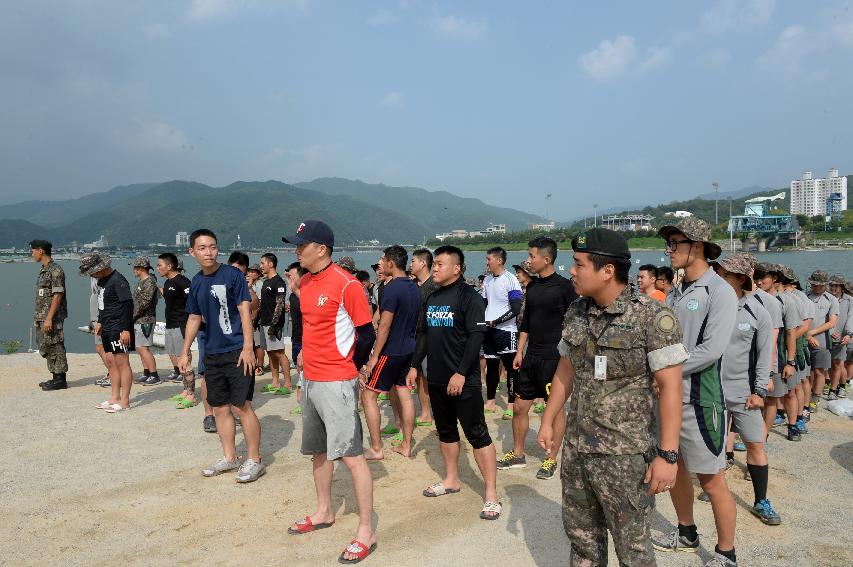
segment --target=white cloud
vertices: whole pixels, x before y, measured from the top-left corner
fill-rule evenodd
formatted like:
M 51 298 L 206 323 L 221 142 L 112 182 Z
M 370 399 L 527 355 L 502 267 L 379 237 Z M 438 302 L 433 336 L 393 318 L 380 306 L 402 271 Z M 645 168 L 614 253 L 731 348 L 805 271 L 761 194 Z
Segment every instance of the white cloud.
M 374 27 L 383 27 L 392 25 L 397 22 L 397 16 L 387 10 L 377 10 L 368 20 L 368 24 Z
M 153 23 L 155 24 L 150 24 L 143 27 L 143 31 L 145 35 L 152 39 L 165 38 L 170 36 L 170 29 L 166 24 L 162 23 Z
M 402 106 L 403 102 L 403 95 L 397 91 L 393 91 L 388 93 L 383 97 L 382 101 L 382 105 L 386 107 L 398 107 Z
M 720 34 L 735 29 L 764 24 L 770 20 L 775 9 L 776 0 L 717 0 L 712 7 L 701 16 L 700 23 L 704 32 L 711 34 Z
M 615 79 L 630 74 L 642 74 L 661 67 L 671 58 L 671 50 L 666 47 L 653 47 L 648 49 L 645 55 L 641 57 L 636 46 L 636 41 L 633 36 L 621 35 L 612 40 L 603 40 L 598 47 L 578 57 L 577 64 L 582 71 L 591 77 L 600 80 Z
M 771 47 L 757 58 L 756 65 L 766 71 L 780 72 L 788 76 L 797 75 L 803 71 L 802 62 L 807 55 L 816 49 L 817 43 L 808 34 L 802 25 L 793 25 L 784 29 Z
M 489 26 L 486 21 L 473 21 L 451 15 L 438 17 L 433 20 L 433 29 L 441 35 L 453 38 L 469 40 L 478 40 L 488 32 Z
M 132 149 L 150 151 L 166 151 L 170 152 L 184 150 L 192 150 L 196 149 L 191 143 L 188 136 L 177 127 L 161 121 L 150 121 L 146 122 L 138 121 L 128 131 L 118 133 L 117 137 L 128 147 Z

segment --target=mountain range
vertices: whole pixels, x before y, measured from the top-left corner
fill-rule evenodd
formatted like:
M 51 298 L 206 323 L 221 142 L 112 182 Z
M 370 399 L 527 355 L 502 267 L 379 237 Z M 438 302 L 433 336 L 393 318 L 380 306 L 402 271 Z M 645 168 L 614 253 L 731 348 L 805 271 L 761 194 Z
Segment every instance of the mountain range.
M 337 244 L 352 244 L 369 241 L 415 243 L 431 238 L 437 233 L 460 228 L 471 230 L 484 228 L 492 223 L 506 224 L 508 230 L 522 230 L 531 222 L 541 222 L 541 217 L 513 209 L 490 206 L 477 199 L 459 197 L 444 191 L 432 191 L 411 187 L 393 187 L 337 178 L 323 178 L 291 185 L 279 181 L 237 182 L 219 188 L 188 181 L 173 181 L 156 184 L 139 184 L 117 187 L 109 191 L 63 201 L 29 201 L 0 207 L 0 247 L 25 247 L 31 239 L 48 237 L 56 244 L 91 242 L 104 235 L 111 244 L 143 246 L 156 242 L 173 243 L 176 233 L 204 226 L 214 229 L 221 241 L 231 244 L 238 234 L 246 246 L 280 246 L 282 235 L 290 233 L 306 218 L 321 218 L 335 229 Z

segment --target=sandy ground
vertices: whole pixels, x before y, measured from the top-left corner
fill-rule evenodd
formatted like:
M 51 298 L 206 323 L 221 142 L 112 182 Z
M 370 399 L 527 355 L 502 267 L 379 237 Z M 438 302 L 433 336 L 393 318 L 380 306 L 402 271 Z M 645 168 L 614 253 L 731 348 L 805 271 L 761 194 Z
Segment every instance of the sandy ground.
M 345 467 L 337 467 L 333 490 L 337 519 L 336 527 L 298 538 L 285 534 L 288 524 L 312 511 L 314 496 L 309 459 L 299 453 L 301 420 L 290 415 L 296 399 L 257 394 L 254 399 L 262 425 L 262 453 L 269 473 L 253 485 L 237 485 L 230 474 L 206 480 L 199 472 L 221 454 L 217 436 L 201 431 L 202 407 L 179 411 L 167 399 L 181 389 L 173 384 L 133 389 L 131 412 L 111 415 L 92 408 L 107 392 L 91 383 L 103 371 L 95 355 L 70 355 L 69 390 L 45 394 L 35 384 L 46 377 L 43 360 L 33 353 L 0 357 L 0 410 L 7 424 L 0 432 L 4 455 L 0 471 L 0 565 L 332 565 L 358 524 L 351 480 Z M 570 550 L 560 522 L 560 480 L 542 481 L 533 478 L 543 455 L 529 435 L 529 467 L 498 473 L 498 488 L 505 512 L 498 522 L 478 520 L 482 486 L 468 446 L 462 457 L 463 492 L 429 500 L 420 491 L 440 477 L 442 467 L 435 430 L 419 428 L 416 432 L 416 455 L 410 462 L 395 454 L 371 465 L 375 481 L 375 517 L 380 546 L 367 565 L 478 565 L 508 560 L 518 565 L 556 566 L 570 564 Z M 812 421 L 812 432 L 800 443 L 789 443 L 774 431 L 770 443 L 771 475 L 770 497 L 783 519 L 781 527 L 766 527 L 748 512 L 752 499 L 751 484 L 743 479 L 744 453 L 728 476 L 738 503 L 737 551 L 741 565 L 853 565 L 849 534 L 853 515 L 853 422 L 821 411 Z M 708 504 L 696 503 L 696 520 L 703 538 L 699 554 L 657 555 L 660 565 L 701 565 L 710 557 L 715 541 L 713 518 Z M 667 530 L 675 518 L 669 497 L 658 498 L 652 529 Z M 490 416 L 490 427 L 500 452 L 512 446 L 510 424 Z M 170 368 L 166 357 L 157 357 L 161 368 Z M 258 390 L 269 381 L 269 373 L 258 380 Z M 532 416 L 531 427 L 538 427 L 538 417 Z M 617 565 L 611 549 L 610 565 Z

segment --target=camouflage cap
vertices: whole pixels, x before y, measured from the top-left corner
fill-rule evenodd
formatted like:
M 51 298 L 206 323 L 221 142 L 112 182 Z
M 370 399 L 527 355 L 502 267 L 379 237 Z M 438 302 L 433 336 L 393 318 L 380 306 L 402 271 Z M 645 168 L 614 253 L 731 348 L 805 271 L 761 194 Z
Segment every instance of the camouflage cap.
M 132 260 L 131 265 L 134 268 L 144 268 L 149 270 L 153 269 L 147 256 L 137 256 Z
M 249 266 L 247 271 L 254 271 L 260 274 L 262 273 L 262 271 L 259 264 L 253 264 Z
M 774 273 L 778 273 L 778 268 L 774 264 L 770 263 L 763 262 L 761 263 L 756 263 L 753 269 L 756 277 L 763 277 L 764 274 Z M 758 275 L 761 274 L 761 276 Z
M 91 276 L 96 273 L 111 267 L 111 260 L 109 256 L 106 252 L 98 251 L 94 251 L 80 256 L 79 274 L 82 276 L 86 275 Z
M 829 277 L 828 283 L 831 285 L 837 285 L 846 286 L 846 280 L 844 276 L 839 274 L 834 274 Z
M 853 279 L 848 279 L 846 282 L 845 287 L 845 291 L 849 294 L 853 294 Z
M 742 254 L 731 254 L 720 260 L 712 263 L 715 267 L 720 266 L 728 272 L 747 276 L 742 288 L 748 291 L 752 290 L 752 282 L 750 275 L 753 270 L 748 258 Z
M 533 270 L 528 260 L 524 260 L 521 264 L 516 264 L 512 266 L 515 271 L 521 271 L 525 272 L 529 276 L 534 278 L 537 274 Z
M 357 270 L 355 262 L 353 258 L 349 256 L 343 256 L 338 259 L 336 263 L 338 266 L 351 272 L 355 272 Z
M 827 285 L 829 277 L 826 271 L 820 270 L 815 270 L 809 277 L 807 281 L 809 284 L 817 286 L 823 286 Z
M 749 264 L 751 270 L 755 270 L 756 266 L 757 266 L 758 262 L 757 258 L 752 254 L 748 252 L 739 252 L 734 255 L 743 257 Z
M 796 275 L 792 269 L 788 266 L 782 265 L 778 265 L 779 271 L 780 276 L 789 283 L 793 283 L 797 281 Z
M 705 244 L 705 252 L 707 259 L 713 260 L 719 257 L 722 252 L 721 247 L 711 241 L 712 233 L 710 225 L 702 219 L 694 216 L 690 216 L 682 219 L 675 225 L 667 225 L 660 228 L 657 234 L 667 240 L 676 232 L 680 233 L 693 242 L 701 242 Z

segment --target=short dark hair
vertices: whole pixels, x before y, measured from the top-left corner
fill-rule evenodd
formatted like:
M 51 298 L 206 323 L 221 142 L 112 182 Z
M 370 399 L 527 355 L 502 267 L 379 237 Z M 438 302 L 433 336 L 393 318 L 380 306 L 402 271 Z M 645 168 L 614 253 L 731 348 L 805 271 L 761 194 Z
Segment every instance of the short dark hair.
M 38 249 L 42 250 L 44 254 L 48 256 L 52 256 L 52 244 L 46 241 L 40 242 L 34 241 L 31 244 L 31 249 Z
M 176 255 L 170 252 L 165 253 L 161 254 L 157 257 L 168 264 L 172 270 L 177 270 L 179 264 Z
M 420 259 L 426 263 L 428 269 L 431 270 L 433 261 L 433 253 L 429 250 L 424 248 L 420 248 L 413 251 L 412 256 Z
M 533 239 L 528 242 L 528 248 L 536 248 L 551 260 L 552 264 L 556 261 L 558 249 L 557 244 L 552 238 L 541 236 Z
M 233 264 L 237 264 L 244 267 L 248 269 L 249 263 L 249 259 L 248 255 L 241 251 L 235 251 L 230 254 L 228 261 L 229 265 Z
M 448 255 L 455 256 L 458 264 L 464 268 L 464 255 L 463 251 L 459 248 L 455 246 L 449 245 L 445 245 L 437 248 L 434 252 L 434 256 L 436 257 L 442 254 L 446 254 Z
M 306 269 L 302 267 L 300 263 L 298 261 L 292 263 L 287 267 L 286 271 L 289 271 L 293 269 L 296 269 L 299 276 L 304 276 L 307 271 Z
M 197 238 L 203 236 L 207 236 L 212 238 L 218 242 L 217 238 L 214 232 L 210 229 L 202 228 L 203 229 L 198 229 L 192 232 L 189 238 L 190 247 L 194 247 L 195 242 Z
M 505 249 L 499 246 L 488 249 L 486 254 L 489 256 L 497 256 L 501 258 L 502 264 L 506 264 L 507 253 Z
M 275 254 L 271 253 L 266 253 L 261 256 L 262 259 L 266 259 L 270 262 L 271 262 L 275 270 L 276 267 L 277 269 L 277 258 Z
M 408 263 L 408 252 L 401 246 L 395 244 L 384 249 L 383 253 L 386 260 L 391 261 L 399 269 L 405 271 Z
M 638 271 L 647 271 L 651 273 L 652 275 L 656 276 L 657 272 L 657 268 L 655 265 L 649 264 L 644 264 L 639 267 Z
M 359 270 L 355 272 L 354 277 L 360 282 L 370 281 L 371 278 L 369 273 L 363 270 Z
M 599 271 L 609 264 L 613 265 L 615 269 L 615 279 L 620 283 L 627 284 L 629 280 L 629 274 L 631 266 L 631 261 L 627 259 L 616 258 L 611 256 L 606 256 L 589 252 L 589 257 L 596 271 Z
M 666 266 L 661 266 L 656 268 L 656 278 L 665 278 L 668 283 L 671 284 L 674 282 L 674 271 L 670 267 Z

